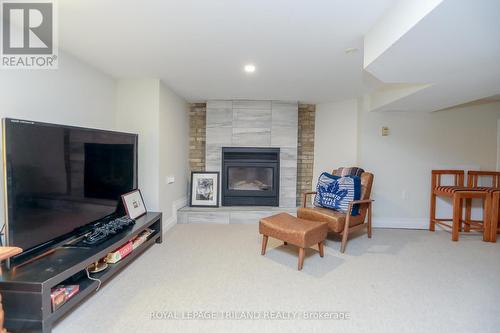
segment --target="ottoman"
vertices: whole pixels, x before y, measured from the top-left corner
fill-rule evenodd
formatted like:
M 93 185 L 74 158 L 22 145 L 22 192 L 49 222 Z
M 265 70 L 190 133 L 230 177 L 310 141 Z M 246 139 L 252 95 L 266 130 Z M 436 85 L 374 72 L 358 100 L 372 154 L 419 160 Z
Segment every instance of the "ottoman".
M 261 219 L 259 223 L 259 233 L 263 235 L 262 246 L 262 250 L 261 254 L 265 255 L 268 237 L 272 237 L 284 241 L 285 246 L 289 243 L 299 247 L 298 270 L 302 270 L 305 252 L 305 249 L 315 244 L 318 244 L 320 256 L 324 256 L 323 242 L 326 238 L 328 230 L 328 222 L 318 222 L 301 219 L 293 216 L 287 213 L 281 213 Z

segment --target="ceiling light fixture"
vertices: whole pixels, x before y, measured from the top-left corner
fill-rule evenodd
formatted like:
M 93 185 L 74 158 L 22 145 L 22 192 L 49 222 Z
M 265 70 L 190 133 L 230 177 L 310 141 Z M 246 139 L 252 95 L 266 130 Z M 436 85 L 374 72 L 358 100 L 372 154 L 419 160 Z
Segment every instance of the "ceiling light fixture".
M 253 64 L 248 64 L 244 66 L 244 71 L 247 73 L 251 73 L 255 72 L 256 68 Z
M 345 51 L 346 54 L 349 54 L 354 53 L 358 51 L 358 48 L 346 48 Z

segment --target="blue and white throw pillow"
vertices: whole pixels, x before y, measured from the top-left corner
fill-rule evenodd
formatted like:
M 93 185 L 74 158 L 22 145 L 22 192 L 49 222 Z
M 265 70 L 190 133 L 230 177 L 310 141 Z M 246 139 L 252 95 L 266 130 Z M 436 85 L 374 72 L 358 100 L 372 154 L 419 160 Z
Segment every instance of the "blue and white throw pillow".
M 361 196 L 361 179 L 357 176 L 348 176 L 340 177 L 324 172 L 319 176 L 317 187 L 317 193 L 315 197 L 314 204 L 315 206 L 333 209 L 344 213 L 348 212 L 349 203 L 355 200 L 359 200 Z M 359 211 L 358 205 L 355 205 L 352 210 L 352 215 L 358 215 Z

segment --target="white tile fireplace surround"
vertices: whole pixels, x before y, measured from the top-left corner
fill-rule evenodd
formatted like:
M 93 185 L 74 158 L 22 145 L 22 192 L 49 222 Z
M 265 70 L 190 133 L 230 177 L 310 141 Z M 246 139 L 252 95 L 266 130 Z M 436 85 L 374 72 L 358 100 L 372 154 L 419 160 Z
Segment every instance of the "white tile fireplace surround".
M 269 147 L 280 148 L 280 207 L 296 207 L 297 159 L 298 113 L 298 104 L 294 102 L 237 100 L 232 101 L 222 100 L 212 100 L 207 102 L 206 121 L 206 171 L 221 171 L 222 159 L 222 147 Z

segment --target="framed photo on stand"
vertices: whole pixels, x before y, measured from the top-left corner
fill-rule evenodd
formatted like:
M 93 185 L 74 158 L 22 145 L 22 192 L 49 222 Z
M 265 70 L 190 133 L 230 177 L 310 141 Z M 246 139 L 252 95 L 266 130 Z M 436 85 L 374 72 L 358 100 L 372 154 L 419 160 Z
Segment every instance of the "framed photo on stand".
M 121 196 L 127 214 L 131 219 L 135 219 L 145 214 L 146 214 L 146 208 L 143 199 L 142 195 L 139 189 L 132 191 Z
M 190 207 L 219 207 L 219 194 L 220 190 L 219 181 L 219 172 L 194 172 L 194 170 L 191 174 L 191 184 Z

